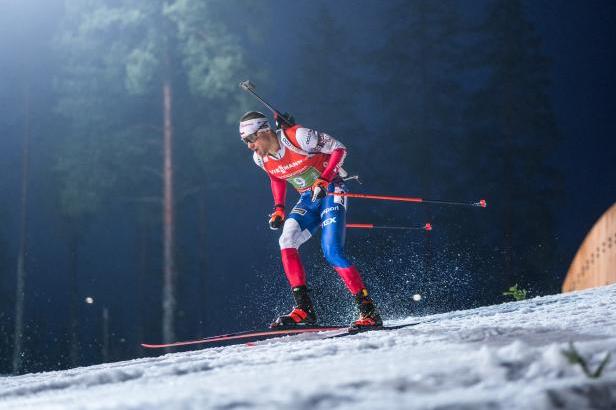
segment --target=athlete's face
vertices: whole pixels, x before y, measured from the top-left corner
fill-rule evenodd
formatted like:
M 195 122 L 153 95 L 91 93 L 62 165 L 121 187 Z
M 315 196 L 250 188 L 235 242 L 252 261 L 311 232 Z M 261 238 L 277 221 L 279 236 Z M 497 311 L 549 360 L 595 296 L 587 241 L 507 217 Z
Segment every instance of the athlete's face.
M 256 133 L 256 137 L 252 142 L 246 141 L 248 147 L 251 151 L 255 152 L 262 157 L 269 153 L 273 153 L 277 152 L 279 148 L 275 134 L 270 130 L 262 130 Z

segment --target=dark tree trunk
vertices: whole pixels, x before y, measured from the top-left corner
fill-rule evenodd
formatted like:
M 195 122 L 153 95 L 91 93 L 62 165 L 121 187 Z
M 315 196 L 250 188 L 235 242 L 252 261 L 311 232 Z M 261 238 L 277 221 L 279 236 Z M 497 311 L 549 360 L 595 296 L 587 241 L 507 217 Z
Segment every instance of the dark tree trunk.
M 138 270 L 137 287 L 138 291 L 137 300 L 137 310 L 138 314 L 137 323 L 138 328 L 137 333 L 139 341 L 144 340 L 145 324 L 145 318 L 148 316 L 145 314 L 146 304 L 146 287 L 147 273 L 149 270 L 149 248 L 148 246 L 149 230 L 145 221 L 140 224 L 139 235 L 139 251 Z
M 207 245 L 207 209 L 205 187 L 200 195 L 199 208 L 199 225 L 198 229 L 199 247 L 199 266 L 201 289 L 202 296 L 205 297 L 207 290 L 207 251 L 206 253 Z M 199 315 L 199 333 L 202 337 L 206 328 L 205 326 L 207 319 L 207 314 L 206 312 L 204 298 L 200 298 Z
M 424 37 L 418 40 L 420 47 L 420 59 L 421 97 L 421 118 L 418 119 L 420 126 L 420 138 L 424 139 L 421 144 L 423 151 L 423 156 L 424 160 L 421 164 L 421 169 L 418 170 L 418 174 L 422 176 L 423 194 L 431 198 L 432 178 L 432 152 L 431 145 L 434 140 L 434 130 L 429 119 L 434 114 L 428 112 L 427 108 L 429 99 L 433 97 L 429 91 L 430 81 L 427 64 L 430 61 L 428 57 L 428 39 L 427 12 L 426 8 L 428 4 L 424 2 L 419 4 L 420 33 Z M 433 264 L 433 251 L 432 236 L 430 232 L 426 232 L 424 235 L 425 240 L 424 245 L 424 274 L 432 278 Z M 424 213 L 426 220 L 422 222 L 432 222 L 432 212 L 430 207 L 426 207 Z
M 70 362 L 72 367 L 75 367 L 79 365 L 79 338 L 78 334 L 79 326 L 79 298 L 78 275 L 78 245 L 79 239 L 77 233 L 73 232 L 69 240 L 69 277 L 70 299 Z
M 109 362 L 110 358 L 109 341 L 109 311 L 107 307 L 102 308 L 102 345 L 101 350 L 102 362 L 105 363 Z
M 22 157 L 22 168 L 21 185 L 20 206 L 21 210 L 19 238 L 19 246 L 17 262 L 16 283 L 15 318 L 14 337 L 14 346 L 12 367 L 14 373 L 18 373 L 22 370 L 23 362 L 23 344 L 24 322 L 25 296 L 26 268 L 25 263 L 27 249 L 28 189 L 30 153 L 31 125 L 31 106 L 29 84 L 24 87 L 24 127 Z
M 168 76 L 163 83 L 162 89 L 163 93 L 164 138 L 163 167 L 163 273 L 164 277 L 163 292 L 163 339 L 167 344 L 175 340 L 174 318 L 176 307 L 175 291 L 174 287 L 176 278 L 176 270 L 174 258 L 175 240 L 174 200 L 173 191 L 173 138 L 172 115 L 172 86 Z

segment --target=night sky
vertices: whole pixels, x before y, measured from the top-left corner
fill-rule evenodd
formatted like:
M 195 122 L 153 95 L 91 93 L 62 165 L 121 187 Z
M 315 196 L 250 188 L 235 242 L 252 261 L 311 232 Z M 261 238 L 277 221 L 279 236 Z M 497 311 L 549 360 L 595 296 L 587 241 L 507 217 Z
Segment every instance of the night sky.
M 202 126 L 202 134 L 214 134 L 209 146 L 217 155 L 201 174 L 194 170 L 185 124 L 200 120 L 196 112 L 178 110 L 176 117 L 177 190 L 178 306 L 176 332 L 181 339 L 266 326 L 293 303 L 280 265 L 278 234 L 267 227 L 267 216 L 272 207 L 268 178 L 253 164 L 252 155 L 239 140 L 236 120 L 246 110 L 266 111 L 257 101 L 242 94 L 236 83 L 251 78 L 260 94 L 282 111 L 292 112 L 300 123 L 332 134 L 350 149 L 345 168 L 361 176 L 363 185 L 349 183 L 351 191 L 467 201 L 488 200 L 488 209 L 454 208 L 352 201 L 348 221 L 410 225 L 433 221 L 431 268 L 427 269 L 425 232 L 347 232 L 347 251 L 358 266 L 387 319 L 502 302 L 503 285 L 519 283 L 535 296 L 558 291 L 575 252 L 596 220 L 616 201 L 616 82 L 616 4 L 612 1 L 523 1 L 524 15 L 538 35 L 542 54 L 548 59 L 546 90 L 560 139 L 556 147 L 540 159 L 558 171 L 562 179 L 558 200 L 548 208 L 554 226 L 538 218 L 517 222 L 549 235 L 555 256 L 547 272 L 514 272 L 514 276 L 493 280 L 502 274 L 484 267 L 502 259 L 502 250 L 482 245 L 501 234 L 492 222 L 504 204 L 492 201 L 481 177 L 472 181 L 474 163 L 451 170 L 451 161 L 432 177 L 410 172 L 419 152 L 399 150 L 394 142 L 421 137 L 394 135 L 392 107 L 414 101 L 414 89 L 401 86 L 392 93 L 377 84 L 408 60 L 381 61 L 380 52 L 388 47 L 387 13 L 396 2 L 360 1 L 259 1 L 258 12 L 245 5 L 251 2 L 214 2 L 220 9 L 220 21 L 237 39 L 245 59 L 232 81 L 235 95 L 226 97 L 224 114 Z M 0 354 L 12 356 L 17 255 L 19 245 L 20 197 L 24 125 L 23 78 L 28 78 L 32 101 L 31 141 L 26 264 L 26 372 L 69 367 L 71 289 L 76 286 L 78 298 L 80 364 L 102 362 L 102 311 L 110 311 L 110 351 L 107 361 L 142 356 L 138 342 L 160 340 L 162 247 L 160 222 L 144 226 L 135 222 L 144 216 L 124 190 L 108 195 L 79 238 L 78 284 L 69 280 L 70 256 L 67 244 L 71 227 L 61 213 L 58 203 L 61 178 L 57 173 L 68 121 L 59 111 L 58 84 L 66 73 L 54 42 L 62 29 L 65 1 L 0 1 L 0 300 Z M 300 249 L 323 321 L 347 323 L 355 314 L 350 298 L 335 272 L 324 263 L 316 237 Z M 317 48 L 322 34 L 335 25 L 342 34 L 329 38 L 340 42 L 340 58 L 343 68 L 332 65 L 331 75 L 310 75 L 311 62 L 326 60 Z M 456 1 L 466 31 L 476 33 L 495 1 Z M 460 138 L 431 148 L 441 162 L 475 149 L 469 138 Z M 485 81 L 488 74 L 478 69 L 460 85 L 471 91 Z M 143 97 L 143 118 L 158 120 L 157 104 Z M 540 235 L 531 235 L 513 251 L 542 246 Z M 159 192 L 161 181 L 154 176 L 143 191 Z M 10 358 L 0 362 L 0 373 L 11 373 Z M 192 104 L 181 99 L 187 94 L 182 88 L 175 94 L 179 104 Z M 461 59 L 463 67 L 472 66 L 474 54 Z M 297 194 L 288 189 L 287 206 L 293 205 Z M 414 303 L 410 297 L 417 292 L 425 296 L 421 303 Z M 461 44 L 473 44 L 478 34 L 470 34 Z M 451 134 L 467 132 L 452 123 Z M 193 187 L 205 185 L 199 196 Z M 453 229 L 439 231 L 439 223 Z M 465 184 L 455 187 L 456 177 Z M 124 3 L 110 0 L 108 6 Z M 522 165 L 525 157 L 514 157 Z

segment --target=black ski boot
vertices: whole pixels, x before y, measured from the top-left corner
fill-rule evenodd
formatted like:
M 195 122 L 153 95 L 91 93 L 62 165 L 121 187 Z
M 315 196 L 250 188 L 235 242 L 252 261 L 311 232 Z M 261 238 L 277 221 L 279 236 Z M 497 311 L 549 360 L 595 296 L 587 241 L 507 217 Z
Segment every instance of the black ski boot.
M 292 289 L 294 300 L 295 298 L 296 305 L 292 311 L 288 315 L 284 315 L 277 318 L 270 326 L 271 329 L 280 328 L 297 327 L 308 326 L 316 324 L 317 318 L 306 286 L 300 286 Z
M 359 293 L 354 296 L 359 309 L 360 315 L 358 319 L 352 323 L 350 327 L 357 330 L 368 330 L 371 328 L 382 327 L 383 323 L 379 313 L 372 299 L 369 297 L 366 289 L 362 289 Z

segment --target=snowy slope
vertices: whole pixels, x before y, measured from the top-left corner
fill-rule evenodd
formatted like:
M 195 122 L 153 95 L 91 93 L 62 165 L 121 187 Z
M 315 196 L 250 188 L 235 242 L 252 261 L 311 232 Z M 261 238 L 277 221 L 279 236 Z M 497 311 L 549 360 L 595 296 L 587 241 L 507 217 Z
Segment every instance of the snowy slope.
M 597 289 L 426 317 L 435 320 L 416 326 L 392 331 L 372 332 L 337 339 L 317 340 L 318 335 L 303 335 L 262 342 L 253 347 L 243 345 L 172 354 L 163 356 L 62 371 L 0 378 L 0 409 L 245 409 L 254 408 L 277 409 L 497 409 L 616 409 L 616 285 Z M 595 368 L 608 351 L 614 356 L 599 379 L 590 379 L 576 366 L 570 365 L 561 353 L 572 340 L 582 355 L 589 359 L 591 369 Z M 410 318 L 391 324 L 417 320 Z

